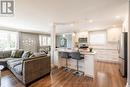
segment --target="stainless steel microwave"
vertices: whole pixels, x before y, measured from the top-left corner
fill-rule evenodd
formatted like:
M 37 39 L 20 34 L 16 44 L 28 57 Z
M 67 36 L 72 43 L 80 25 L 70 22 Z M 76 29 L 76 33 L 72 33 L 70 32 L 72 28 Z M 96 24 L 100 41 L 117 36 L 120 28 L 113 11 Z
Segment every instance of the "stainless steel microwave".
M 79 38 L 78 41 L 80 43 L 87 43 L 87 38 Z

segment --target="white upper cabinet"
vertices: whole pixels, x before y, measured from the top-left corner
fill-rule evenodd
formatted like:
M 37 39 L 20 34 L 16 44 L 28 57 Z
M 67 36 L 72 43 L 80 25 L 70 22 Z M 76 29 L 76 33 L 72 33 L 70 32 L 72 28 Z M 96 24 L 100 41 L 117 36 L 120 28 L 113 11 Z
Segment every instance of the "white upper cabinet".
M 107 30 L 107 41 L 110 42 L 118 42 L 120 36 L 121 30 L 120 28 L 111 28 Z
M 122 32 L 128 32 L 128 19 L 123 22 Z
M 78 42 L 78 39 L 81 38 L 87 38 L 88 36 L 88 32 L 78 32 L 77 34 L 76 32 L 75 42 Z

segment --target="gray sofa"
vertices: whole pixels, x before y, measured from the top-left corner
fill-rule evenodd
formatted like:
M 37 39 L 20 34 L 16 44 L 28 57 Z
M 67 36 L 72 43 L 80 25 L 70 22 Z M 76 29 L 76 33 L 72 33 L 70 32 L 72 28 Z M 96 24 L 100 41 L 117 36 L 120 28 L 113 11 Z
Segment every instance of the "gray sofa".
M 2 66 L 7 67 L 7 61 L 13 59 L 15 59 L 13 58 L 9 57 L 11 56 L 11 51 L 0 51 L 0 65 L 4 65 Z M 15 60 L 16 59 L 17 59 L 16 57 Z
M 4 52 L 0 52 L 0 64 L 1 64 L 8 68 L 24 85 L 26 85 L 30 83 L 47 74 L 50 73 L 51 69 L 50 57 L 48 56 L 35 57 L 31 58 L 25 58 L 27 59 L 21 58 L 10 58 L 11 52 L 12 51 L 2 51 Z

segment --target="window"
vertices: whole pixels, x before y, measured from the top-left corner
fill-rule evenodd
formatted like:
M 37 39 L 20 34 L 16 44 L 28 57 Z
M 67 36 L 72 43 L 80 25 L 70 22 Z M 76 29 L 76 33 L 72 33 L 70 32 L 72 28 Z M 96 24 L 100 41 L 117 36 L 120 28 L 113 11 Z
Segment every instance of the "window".
M 106 44 L 106 31 L 93 31 L 95 32 L 90 32 L 89 35 L 90 39 L 89 37 L 90 41 L 89 39 L 91 45 L 101 45 Z
M 18 45 L 17 43 L 18 41 L 18 33 L 16 32 L 8 31 L 0 30 L 0 50 L 7 50 L 16 49 Z
M 51 40 L 50 36 L 44 35 L 39 35 L 40 46 L 50 46 L 51 44 Z

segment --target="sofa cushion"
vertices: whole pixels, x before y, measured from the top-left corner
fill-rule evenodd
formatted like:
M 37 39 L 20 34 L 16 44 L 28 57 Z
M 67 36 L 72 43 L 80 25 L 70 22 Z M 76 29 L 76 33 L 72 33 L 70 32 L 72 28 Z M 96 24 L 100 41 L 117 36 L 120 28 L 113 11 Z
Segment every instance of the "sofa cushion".
M 0 62 L 7 62 L 8 60 L 12 60 L 14 58 L 2 58 L 1 60 L 0 58 Z
M 23 60 L 22 58 L 18 59 L 20 58 L 15 59 L 13 58 L 12 60 L 8 60 L 7 63 L 10 68 L 13 68 L 17 65 L 22 64 Z
M 0 51 L 0 58 L 3 58 L 3 51 Z
M 14 68 L 13 68 L 16 73 L 20 75 L 22 75 L 22 64 L 17 64 L 19 65 L 14 66 Z
M 3 51 L 3 58 L 9 58 L 11 55 L 11 51 L 9 50 L 7 51 Z
M 16 59 L 12 58 L 12 60 L 9 60 L 7 61 L 8 63 L 13 62 L 22 61 L 24 59 L 20 58 L 14 58 Z
M 12 59 L 14 58 L 1 58 L 0 61 L 0 65 L 4 65 L 2 66 L 7 67 L 7 61 Z

